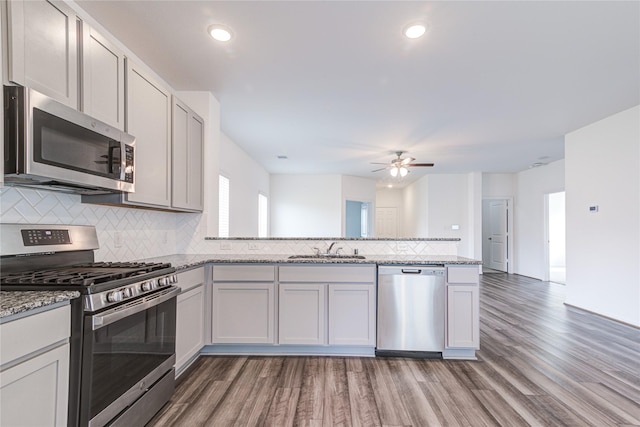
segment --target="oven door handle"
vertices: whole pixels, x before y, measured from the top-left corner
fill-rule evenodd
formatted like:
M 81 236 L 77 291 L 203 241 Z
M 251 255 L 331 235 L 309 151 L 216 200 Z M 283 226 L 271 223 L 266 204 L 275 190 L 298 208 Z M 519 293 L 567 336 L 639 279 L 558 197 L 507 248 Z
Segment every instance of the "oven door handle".
M 99 314 L 91 316 L 92 328 L 94 331 L 124 318 L 131 315 L 148 309 L 176 297 L 182 291 L 177 287 L 172 287 L 163 291 L 149 295 L 131 302 L 114 308 Z

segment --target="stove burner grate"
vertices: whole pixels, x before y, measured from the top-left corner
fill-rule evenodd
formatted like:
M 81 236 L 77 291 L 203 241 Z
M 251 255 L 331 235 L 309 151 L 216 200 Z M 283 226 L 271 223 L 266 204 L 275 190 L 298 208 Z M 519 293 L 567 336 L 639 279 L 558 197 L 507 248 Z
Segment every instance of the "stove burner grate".
M 171 267 L 168 263 L 108 262 L 99 262 L 97 263 L 80 264 L 67 267 L 54 269 L 38 270 L 29 272 L 13 273 L 3 275 L 0 279 L 0 285 L 15 285 L 22 284 L 45 285 L 68 285 L 84 287 L 88 287 L 94 285 L 136 276 Z

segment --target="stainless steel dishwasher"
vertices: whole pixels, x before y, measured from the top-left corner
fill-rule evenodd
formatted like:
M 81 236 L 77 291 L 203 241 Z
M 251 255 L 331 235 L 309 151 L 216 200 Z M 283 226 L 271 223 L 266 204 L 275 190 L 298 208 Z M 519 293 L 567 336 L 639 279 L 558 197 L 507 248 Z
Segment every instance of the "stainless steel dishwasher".
M 378 267 L 377 340 L 376 355 L 382 356 L 391 355 L 426 357 L 441 357 L 441 353 L 444 349 L 445 321 L 445 290 L 444 267 L 436 266 L 383 266 Z

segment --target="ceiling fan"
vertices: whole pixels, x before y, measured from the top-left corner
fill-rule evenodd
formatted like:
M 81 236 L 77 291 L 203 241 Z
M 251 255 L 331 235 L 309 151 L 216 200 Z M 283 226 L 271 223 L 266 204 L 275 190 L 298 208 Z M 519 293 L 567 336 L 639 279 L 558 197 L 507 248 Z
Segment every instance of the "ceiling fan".
M 402 177 L 406 176 L 409 172 L 409 167 L 433 167 L 435 163 L 411 163 L 416 159 L 412 157 L 401 158 L 406 151 L 395 151 L 397 158 L 393 159 L 390 164 L 386 163 L 381 163 L 371 162 L 374 164 L 386 165 L 385 167 L 374 170 L 371 172 L 376 172 L 389 169 L 391 176 L 396 177 L 399 175 Z

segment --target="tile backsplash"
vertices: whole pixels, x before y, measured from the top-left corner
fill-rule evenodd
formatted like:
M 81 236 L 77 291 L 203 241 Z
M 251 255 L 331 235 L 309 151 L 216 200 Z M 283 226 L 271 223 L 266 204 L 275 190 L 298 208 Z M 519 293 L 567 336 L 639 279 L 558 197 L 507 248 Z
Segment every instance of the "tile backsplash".
M 65 193 L 14 187 L 5 187 L 0 190 L 0 222 L 7 223 L 57 224 L 92 225 L 96 227 L 100 249 L 96 251 L 95 258 L 99 261 L 123 261 L 172 254 L 176 252 L 176 218 L 178 214 L 165 212 L 137 209 L 86 204 L 80 203 L 80 196 Z
M 15 187 L 0 188 L 0 223 L 56 224 L 94 225 L 97 231 L 100 248 L 95 255 L 97 261 L 128 261 L 180 253 L 189 254 L 311 254 L 316 246 L 323 252 L 332 241 L 323 239 L 313 240 L 306 239 L 294 240 L 207 240 L 206 214 L 176 213 L 129 208 L 105 206 L 81 203 L 80 196 L 56 192 Z M 339 241 L 336 247 L 342 247 L 344 253 L 353 253 L 356 248 L 361 255 L 458 255 L 458 243 L 449 241 L 368 241 Z

